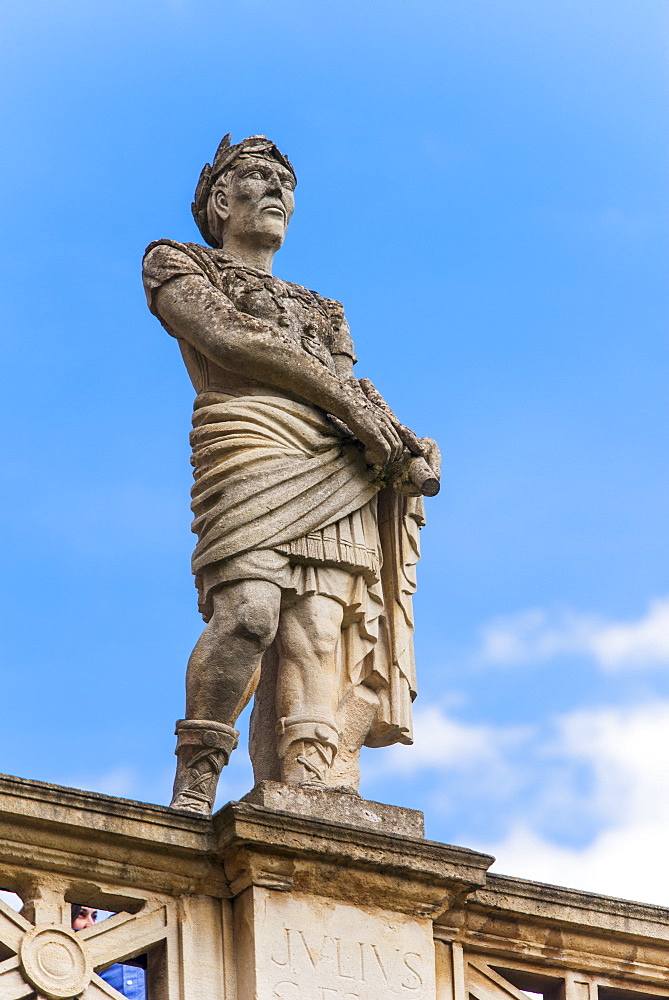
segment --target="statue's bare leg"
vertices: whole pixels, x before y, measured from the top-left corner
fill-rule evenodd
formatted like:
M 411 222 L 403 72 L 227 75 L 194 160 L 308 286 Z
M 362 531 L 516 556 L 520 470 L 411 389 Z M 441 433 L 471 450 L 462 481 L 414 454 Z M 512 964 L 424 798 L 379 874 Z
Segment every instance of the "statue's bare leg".
M 243 580 L 219 587 L 212 594 L 214 614 L 200 637 L 189 659 L 186 681 L 186 714 L 188 719 L 214 720 L 232 726 L 250 699 L 257 683 L 262 655 L 272 642 L 277 632 L 281 601 L 281 591 L 275 584 L 261 580 Z
M 337 751 L 339 736 L 336 721 L 340 682 L 336 665 L 336 652 L 341 633 L 343 606 L 328 597 L 313 595 L 299 600 L 293 605 L 283 609 L 277 635 L 280 657 L 276 697 L 278 724 L 278 750 L 283 781 L 321 787 L 327 784 L 327 775 Z
M 237 718 L 252 696 L 258 683 L 262 655 L 277 634 L 282 593 L 277 585 L 261 580 L 244 580 L 218 587 L 212 594 L 214 613 L 189 658 L 186 682 L 186 719 L 177 722 L 177 767 L 172 806 L 208 815 L 213 804 L 220 770 L 227 762 L 238 741 L 238 734 L 234 727 Z

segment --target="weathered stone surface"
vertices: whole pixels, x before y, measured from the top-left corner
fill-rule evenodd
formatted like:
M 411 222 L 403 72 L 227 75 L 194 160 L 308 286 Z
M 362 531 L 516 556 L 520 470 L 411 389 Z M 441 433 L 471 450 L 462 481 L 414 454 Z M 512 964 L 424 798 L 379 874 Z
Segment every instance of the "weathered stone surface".
M 50 924 L 38 925 L 23 935 L 20 946 L 20 958 L 23 975 L 27 982 L 36 988 L 38 993 L 53 1000 L 64 1000 L 81 994 L 89 985 L 93 972 L 93 963 L 89 953 L 73 931 L 65 927 L 54 927 Z
M 112 994 L 96 973 L 113 962 L 148 955 L 148 1000 L 364 1000 L 433 995 L 442 1000 L 527 1000 L 527 989 L 549 1000 L 643 1000 L 669 997 L 669 909 L 486 873 L 492 858 L 473 851 L 243 801 L 226 805 L 212 820 L 186 816 L 165 808 L 8 777 L 0 777 L 0 887 L 18 892 L 26 902 L 21 915 L 0 902 L 0 998 L 22 1000 L 38 990 L 56 1000 L 81 987 L 83 1000 L 110 1000 Z M 68 932 L 71 901 L 119 910 L 116 916 L 78 933 L 74 942 Z M 434 965 L 426 969 L 422 959 L 431 952 L 431 936 L 435 945 Z
M 242 801 L 228 804 L 214 816 L 219 852 L 224 861 L 232 893 L 238 895 L 253 885 L 285 890 L 295 890 L 340 901 L 380 907 L 423 917 L 439 914 L 485 882 L 485 872 L 493 860 L 490 856 L 466 849 L 378 831 L 369 827 L 358 827 L 271 809 Z
M 419 551 L 418 534 L 424 522 L 422 495 L 434 496 L 439 488 L 439 451 L 435 442 L 404 427 L 370 380 L 354 378 L 355 351 L 341 303 L 272 276 L 272 258 L 283 242 L 294 207 L 295 172 L 287 158 L 265 136 L 253 136 L 232 147 L 228 135 L 200 176 L 193 205 L 194 218 L 210 248 L 163 239 L 147 248 L 143 276 L 150 308 L 179 345 L 196 393 L 193 421 L 193 529 L 199 537 L 192 562 L 206 628 L 190 657 L 187 674 L 186 718 L 177 722 L 177 772 L 172 805 L 207 816 L 214 799 L 219 774 L 237 744 L 236 719 L 256 690 L 250 744 L 255 780 L 358 789 L 360 748 L 412 742 L 411 704 L 416 692 L 412 602 Z
M 377 907 L 354 906 L 299 893 L 284 894 L 261 888 L 250 888 L 235 903 L 235 916 L 239 1000 L 373 1000 L 396 997 L 432 1000 L 435 996 L 434 947 L 430 920 L 409 917 Z
M 284 811 L 302 816 L 355 826 L 369 827 L 381 833 L 388 833 L 408 837 L 424 838 L 424 817 L 420 811 L 365 800 L 354 794 L 344 794 L 328 789 L 313 789 L 293 786 L 278 782 L 262 781 L 243 797 L 242 801 L 277 811 Z
M 215 837 L 211 821 L 157 806 L 9 776 L 0 776 L 0 881 L 3 886 L 33 900 L 32 920 L 60 919 L 58 907 L 62 903 L 66 885 L 75 895 L 74 901 L 89 900 L 92 905 L 111 910 L 140 908 L 143 903 L 138 891 L 149 889 L 153 892 L 202 892 L 204 885 L 212 895 L 229 895 L 228 883 L 214 856 Z M 122 893 L 99 889 L 104 883 L 122 885 Z
M 504 953 L 512 968 L 520 962 L 536 974 L 545 973 L 548 962 L 557 976 L 567 973 L 566 986 L 571 1000 L 589 1000 L 589 993 L 605 978 L 632 975 L 654 992 L 666 982 L 666 966 L 669 962 L 669 908 L 646 904 L 488 873 L 485 886 L 473 892 L 463 907 L 440 914 L 435 925 L 435 936 L 443 941 L 457 940 L 460 948 L 492 954 Z

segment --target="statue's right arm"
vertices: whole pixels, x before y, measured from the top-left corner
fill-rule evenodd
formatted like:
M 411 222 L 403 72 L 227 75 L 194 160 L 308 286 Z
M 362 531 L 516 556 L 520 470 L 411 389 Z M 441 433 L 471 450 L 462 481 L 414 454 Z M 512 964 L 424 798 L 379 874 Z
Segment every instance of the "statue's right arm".
M 185 340 L 220 367 L 276 388 L 290 392 L 316 405 L 344 421 L 364 446 L 369 464 L 384 465 L 401 457 L 403 445 L 391 423 L 382 411 L 370 404 L 354 380 L 342 380 L 275 327 L 240 311 L 202 275 L 186 274 L 172 279 L 156 290 L 154 298 L 155 310 L 174 335 Z

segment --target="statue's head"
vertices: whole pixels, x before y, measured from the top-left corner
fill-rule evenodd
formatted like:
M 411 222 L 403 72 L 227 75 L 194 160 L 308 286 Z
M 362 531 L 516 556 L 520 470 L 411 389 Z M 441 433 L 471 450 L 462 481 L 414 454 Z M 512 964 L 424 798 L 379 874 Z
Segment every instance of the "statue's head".
M 234 236 L 276 249 L 281 246 L 294 208 L 295 173 L 290 162 L 269 139 L 263 136 L 253 136 L 231 146 L 229 133 L 219 145 L 212 164 L 205 165 L 199 179 L 192 208 L 194 218 L 204 240 L 213 248 L 223 248 L 227 237 Z

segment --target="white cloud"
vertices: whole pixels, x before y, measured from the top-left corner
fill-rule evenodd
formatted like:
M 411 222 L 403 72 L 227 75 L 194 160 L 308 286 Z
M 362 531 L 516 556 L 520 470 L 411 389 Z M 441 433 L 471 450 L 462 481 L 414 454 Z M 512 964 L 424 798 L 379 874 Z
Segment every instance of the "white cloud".
M 594 616 L 580 615 L 569 611 L 551 614 L 541 609 L 528 610 L 515 615 L 497 619 L 482 629 L 479 659 L 484 663 L 504 665 L 545 661 L 560 655 L 583 655 L 593 659 L 601 669 L 608 670 L 632 668 L 669 667 L 669 597 L 653 600 L 644 616 L 632 622 L 608 622 Z
M 413 774 L 426 768 L 457 769 L 485 766 L 501 763 L 501 753 L 506 746 L 520 738 L 524 730 L 494 727 L 489 725 L 464 723 L 449 717 L 437 706 L 414 709 L 414 745 L 410 747 L 396 745 L 387 753 L 388 767 L 395 773 Z
M 485 801 L 501 797 L 508 799 L 518 793 L 523 777 L 514 760 L 518 751 L 534 733 L 533 727 L 498 726 L 464 722 L 454 718 L 441 708 L 435 705 L 414 709 L 414 742 L 413 746 L 394 745 L 381 752 L 377 750 L 366 755 L 364 761 L 365 795 L 375 780 L 391 778 L 394 782 L 409 781 L 413 786 L 425 779 L 425 809 L 432 807 L 441 814 L 450 810 L 454 802 L 466 800 L 473 792 Z
M 669 826 L 669 821 L 651 823 L 631 822 L 621 827 L 604 830 L 587 848 L 581 849 L 566 847 L 553 843 L 525 824 L 518 824 L 502 843 L 479 845 L 497 857 L 494 871 L 527 879 L 665 906 L 669 905 L 669 875 L 664 864 Z
M 653 600 L 646 615 L 636 622 L 607 625 L 594 633 L 591 639 L 593 653 L 602 665 L 610 668 L 651 665 L 669 665 L 669 598 Z
M 557 736 L 546 749 L 553 755 L 585 764 L 592 780 L 590 792 L 566 791 L 573 801 L 563 803 L 572 813 L 580 798 L 585 809 L 600 817 L 600 830 L 585 846 L 571 847 L 555 843 L 539 830 L 548 803 L 539 801 L 528 807 L 501 842 L 484 844 L 497 858 L 496 869 L 507 874 L 667 905 L 669 901 L 669 873 L 664 862 L 669 832 L 669 702 L 665 701 L 623 709 L 604 708 L 570 713 L 557 721 Z M 550 808 L 559 808 L 559 802 L 553 801 Z
M 400 782 L 409 780 L 412 790 L 420 783 L 423 808 L 437 838 L 453 842 L 453 825 L 462 815 L 478 811 L 482 816 L 477 835 L 458 836 L 457 840 L 496 856 L 495 872 L 612 895 L 669 905 L 669 873 L 664 862 L 669 833 L 669 703 L 664 700 L 630 707 L 605 707 L 572 711 L 536 727 L 499 727 L 460 722 L 435 706 L 416 712 L 416 744 L 413 748 L 392 747 L 381 757 L 367 758 L 366 779 L 391 777 L 398 791 Z M 434 830 L 436 818 L 440 816 L 440 830 Z
M 525 771 L 519 763 L 528 743 L 535 735 L 535 726 L 500 726 L 460 721 L 438 705 L 414 708 L 414 746 L 395 745 L 385 749 L 366 752 L 363 758 L 363 795 L 383 801 L 394 801 L 402 783 L 411 797 L 414 807 L 424 809 L 428 817 L 441 824 L 447 815 L 450 821 L 479 808 L 481 803 L 488 805 L 494 802 L 502 814 L 511 802 L 515 802 L 526 779 Z M 432 831 L 437 839 L 452 839 L 454 832 L 438 830 L 433 827 Z M 421 792 L 420 802 L 413 797 L 418 788 Z M 392 794 L 387 786 L 388 781 L 392 786 Z

